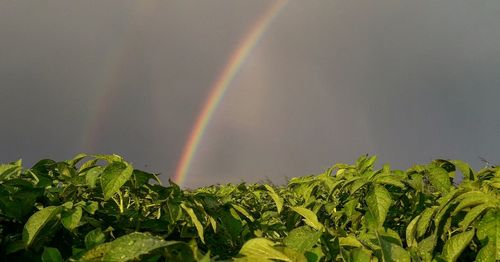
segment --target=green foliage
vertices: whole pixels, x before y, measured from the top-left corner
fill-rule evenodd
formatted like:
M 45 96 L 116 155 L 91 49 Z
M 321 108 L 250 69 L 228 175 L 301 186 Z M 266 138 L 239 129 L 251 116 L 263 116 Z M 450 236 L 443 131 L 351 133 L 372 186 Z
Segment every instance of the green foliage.
M 150 254 L 155 250 L 173 243 L 166 242 L 163 238 L 150 235 L 151 234 L 135 232 L 118 238 L 112 241 L 96 246 L 85 253 L 80 259 L 82 261 L 127 261 L 137 259 L 146 254 Z
M 24 170 L 20 161 L 0 165 L 0 261 L 229 261 L 407 261 L 500 261 L 500 166 L 488 167 L 476 172 L 464 161 L 437 159 L 426 165 L 417 165 L 405 170 L 391 170 L 388 164 L 379 169 L 375 168 L 376 157 L 362 156 L 353 165 L 337 164 L 318 175 L 293 178 L 284 186 L 261 184 L 216 185 L 185 191 L 170 180 L 168 186 L 163 186 L 156 175 L 135 169 L 118 155 L 93 155 L 79 154 L 73 159 L 61 162 L 45 159 Z M 460 173 L 463 178 L 460 184 L 457 179 Z
M 254 238 L 249 240 L 245 243 L 241 249 L 240 253 L 241 257 L 234 260 L 242 262 L 245 261 L 268 261 L 270 262 L 275 260 L 291 262 L 292 261 L 287 255 L 275 248 L 276 244 L 269 240 L 264 238 Z
M 62 262 L 63 260 L 61 255 L 58 249 L 56 248 L 49 247 L 45 247 L 41 258 L 42 262 Z

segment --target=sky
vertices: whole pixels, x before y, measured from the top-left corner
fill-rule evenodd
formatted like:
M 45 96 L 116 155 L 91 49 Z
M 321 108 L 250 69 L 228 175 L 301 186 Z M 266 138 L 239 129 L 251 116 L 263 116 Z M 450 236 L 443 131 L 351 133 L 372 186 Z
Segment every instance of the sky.
M 479 156 L 493 163 L 500 163 L 500 2 L 495 0 L 392 1 L 290 0 L 272 18 L 241 64 L 209 121 L 192 158 L 183 187 L 194 187 L 212 184 L 267 181 L 282 183 L 288 178 L 321 173 L 336 162 L 352 163 L 362 154 L 377 155 L 380 162 L 402 169 L 437 158 L 462 159 L 479 168 L 484 166 Z M 5 163 L 22 158 L 27 168 L 42 158 L 66 160 L 81 152 L 121 155 L 139 169 L 160 173 L 163 181 L 174 177 L 194 125 L 214 86 L 234 53 L 259 19 L 276 2 L 269 0 L 238 1 L 152 0 L 20 1 L 0 0 L 0 162 Z

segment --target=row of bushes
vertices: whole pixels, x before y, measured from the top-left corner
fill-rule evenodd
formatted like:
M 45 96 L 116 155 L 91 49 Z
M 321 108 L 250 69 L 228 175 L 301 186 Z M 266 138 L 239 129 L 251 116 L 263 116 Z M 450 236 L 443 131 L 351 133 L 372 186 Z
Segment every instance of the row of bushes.
M 0 257 L 5 261 L 221 261 L 225 260 L 248 261 L 500 261 L 500 167 L 491 166 L 476 172 L 462 161 L 435 160 L 428 164 L 414 166 L 404 171 L 391 169 L 388 164 L 379 169 L 374 169 L 376 157 L 362 156 L 353 164 L 337 164 L 318 175 L 293 178 L 284 186 L 265 184 L 214 185 L 193 190 L 183 190 L 170 180 L 168 186 L 163 186 L 156 175 L 135 169 L 118 155 L 89 155 L 81 154 L 67 161 L 42 160 L 29 169 L 22 169 L 21 161 L 0 165 Z

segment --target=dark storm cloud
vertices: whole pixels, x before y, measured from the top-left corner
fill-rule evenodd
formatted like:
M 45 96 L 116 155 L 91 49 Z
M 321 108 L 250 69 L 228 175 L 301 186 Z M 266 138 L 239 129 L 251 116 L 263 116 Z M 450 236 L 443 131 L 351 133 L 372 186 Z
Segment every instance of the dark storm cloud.
M 462 158 L 479 167 L 478 155 L 498 163 L 500 128 L 498 98 L 500 94 L 500 3 L 496 1 L 290 1 L 268 29 L 237 75 L 207 130 L 192 167 L 188 182 L 190 186 L 221 182 L 255 181 L 268 178 L 278 182 L 288 177 L 320 172 L 334 162 L 352 161 L 362 153 L 378 154 L 382 162 L 390 162 L 401 168 L 437 157 Z M 270 1 L 47 1 L 43 2 L 1 1 L 0 7 L 0 115 L 3 124 L 0 130 L 0 162 L 6 162 L 21 157 L 29 163 L 44 157 L 66 159 L 79 152 L 90 149 L 100 153 L 120 153 L 139 167 L 172 175 L 191 127 L 213 83 L 241 38 Z M 84 142 L 91 121 L 95 124 L 95 133 Z M 103 113 L 98 117 L 90 116 L 95 111 Z
M 499 121 L 494 121 L 500 109 L 494 102 L 500 95 L 499 74 L 500 29 L 494 25 L 500 23 L 495 14 L 500 5 L 490 2 L 482 6 L 465 2 L 434 2 L 426 1 L 397 3 L 391 2 L 332 1 L 303 4 L 292 2 L 270 29 L 247 68 L 242 70 L 239 82 L 224 101 L 209 137 L 219 137 L 203 144 L 198 159 L 192 170 L 192 183 L 205 184 L 215 180 L 224 181 L 256 180 L 268 177 L 281 182 L 283 177 L 320 172 L 331 164 L 340 161 L 352 161 L 359 155 L 365 153 L 378 154 L 382 162 L 390 162 L 400 169 L 438 157 L 459 158 L 472 162 L 476 167 L 481 166 L 478 156 L 486 156 L 490 159 L 498 158 L 498 143 L 495 133 L 500 133 Z M 252 83 L 253 76 L 248 76 L 248 84 L 243 83 L 244 75 L 260 69 L 258 65 L 265 65 L 272 79 L 267 83 L 260 83 L 268 92 L 262 97 L 242 99 L 248 91 L 257 89 Z M 238 108 L 250 108 L 258 99 L 265 109 L 259 108 L 261 119 L 256 122 L 251 110 Z M 239 129 L 247 118 L 249 129 Z M 221 165 L 222 158 L 230 164 Z

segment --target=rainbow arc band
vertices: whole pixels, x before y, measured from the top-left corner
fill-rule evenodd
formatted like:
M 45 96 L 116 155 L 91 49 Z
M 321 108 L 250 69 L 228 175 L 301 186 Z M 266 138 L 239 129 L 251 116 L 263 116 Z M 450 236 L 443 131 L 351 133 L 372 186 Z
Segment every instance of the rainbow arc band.
M 196 120 L 184 148 L 174 176 L 173 181 L 179 185 L 182 186 L 186 179 L 191 165 L 204 134 L 218 106 L 221 102 L 231 83 L 242 66 L 242 65 L 273 21 L 288 2 L 288 0 L 275 0 L 256 21 L 244 36 L 235 50 L 231 55 L 223 70 L 211 88 L 209 95 Z

